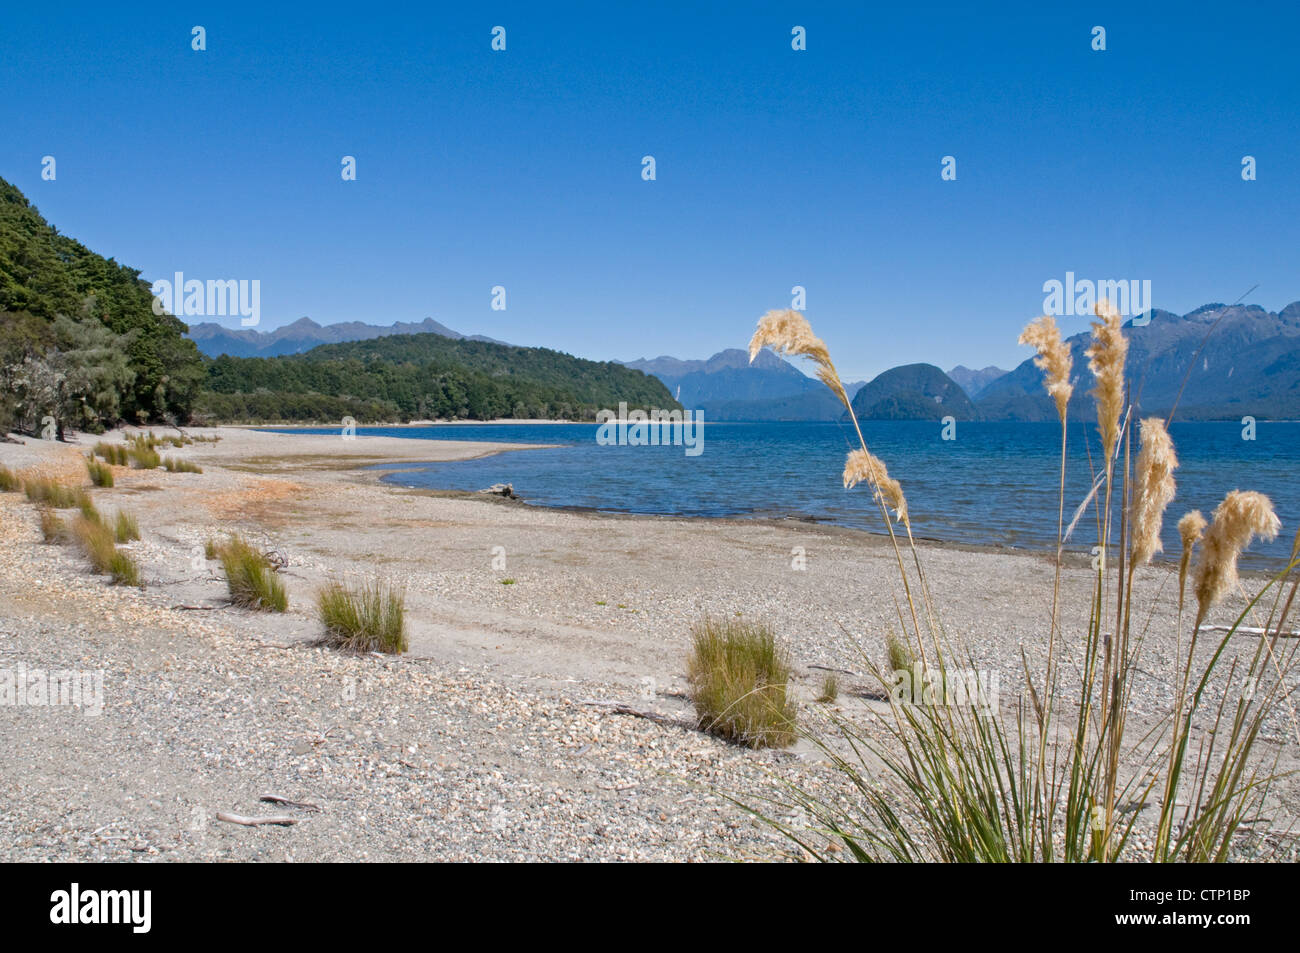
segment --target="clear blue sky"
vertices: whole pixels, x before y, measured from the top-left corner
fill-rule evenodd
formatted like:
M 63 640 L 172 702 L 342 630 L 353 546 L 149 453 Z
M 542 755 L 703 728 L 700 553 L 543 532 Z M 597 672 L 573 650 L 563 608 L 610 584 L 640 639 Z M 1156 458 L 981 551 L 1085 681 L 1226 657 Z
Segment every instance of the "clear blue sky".
M 1274 310 L 1300 297 L 1300 88 L 1295 4 L 1142 7 L 1127 3 L 992 5 L 984 12 L 936 4 L 705 4 L 418 4 L 396 13 L 383 4 L 309 5 L 290 13 L 266 4 L 161 4 L 122 12 L 107 4 L 7 4 L 0 33 L 0 174 L 17 184 L 62 231 L 156 279 L 181 269 L 190 277 L 261 279 L 264 329 L 303 317 L 388 323 L 432 316 L 454 328 L 594 358 L 699 357 L 745 342 L 764 309 L 788 306 L 791 285 L 807 286 L 807 313 L 847 376 L 866 377 L 900 362 L 1015 366 L 1017 331 L 1041 310 L 1043 281 L 1065 276 L 1151 279 L 1155 305 L 1180 313 L 1260 286 L 1248 300 Z M 357 156 L 358 181 L 340 180 L 341 156 Z M 491 286 L 507 287 L 508 310 L 490 310 Z M 1257 157 L 1258 181 L 1242 182 L 1241 158 Z M 942 156 L 957 157 L 957 181 L 940 180 Z M 657 181 L 641 180 L 641 156 L 657 157 Z M 40 159 L 57 157 L 57 181 L 41 181 Z M 205 26 L 208 50 L 191 51 L 190 28 Z M 506 26 L 507 51 L 492 52 L 490 29 Z M 807 51 L 791 51 L 792 26 L 807 28 Z M 1092 26 L 1107 28 L 1107 51 L 1091 50 Z

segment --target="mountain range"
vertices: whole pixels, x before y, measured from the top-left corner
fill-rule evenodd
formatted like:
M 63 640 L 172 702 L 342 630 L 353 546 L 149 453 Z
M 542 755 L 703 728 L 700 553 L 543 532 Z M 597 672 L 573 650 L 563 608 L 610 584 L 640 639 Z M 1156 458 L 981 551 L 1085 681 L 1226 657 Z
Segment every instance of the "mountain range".
M 1181 419 L 1227 419 L 1250 415 L 1267 418 L 1300 417 L 1300 301 L 1273 313 L 1257 305 L 1207 304 L 1183 316 L 1156 309 L 1125 325 L 1130 347 L 1127 365 L 1133 393 L 1143 413 L 1166 413 L 1177 403 Z M 844 409 L 823 384 L 766 349 L 751 364 L 746 350 L 726 349 L 706 359 L 683 359 L 671 356 L 615 362 L 657 378 L 684 407 L 702 410 L 709 420 L 829 421 L 842 419 Z M 960 420 L 1054 420 L 1055 408 L 1042 389 L 1042 373 L 1029 357 L 1010 372 L 994 366 L 975 370 L 959 364 L 947 373 L 931 364 L 912 364 L 887 370 L 869 382 L 854 382 L 847 387 L 855 412 L 863 419 L 939 419 L 950 415 Z M 354 322 L 323 326 L 305 318 L 274 331 L 232 330 L 213 324 L 195 324 L 188 332 L 203 353 L 246 357 L 297 354 L 326 343 L 369 340 L 395 335 L 432 333 L 451 340 L 502 343 L 480 335 L 465 336 L 431 319 L 383 327 Z M 1091 337 L 1086 330 L 1067 339 L 1073 355 L 1077 395 L 1092 388 L 1085 352 Z M 1091 401 L 1079 398 L 1070 404 L 1075 418 L 1092 416 Z
M 231 329 L 212 322 L 195 323 L 189 327 L 188 334 L 202 353 L 210 357 L 225 355 L 232 357 L 272 357 L 301 353 L 324 344 L 366 340 L 385 336 L 431 333 L 456 340 L 467 340 L 501 344 L 507 343 L 480 335 L 463 335 L 430 318 L 420 322 L 397 322 L 388 326 L 378 326 L 355 321 L 324 325 L 304 317 L 284 326 L 267 332 L 250 329 Z

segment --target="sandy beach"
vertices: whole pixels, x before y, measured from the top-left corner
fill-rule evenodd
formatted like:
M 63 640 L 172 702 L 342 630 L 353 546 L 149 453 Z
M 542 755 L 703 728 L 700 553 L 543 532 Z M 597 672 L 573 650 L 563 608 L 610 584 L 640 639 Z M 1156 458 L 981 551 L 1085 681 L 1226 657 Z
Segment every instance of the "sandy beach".
M 745 751 L 693 730 L 684 674 L 691 624 L 708 614 L 769 621 L 792 652 L 802 719 L 813 726 L 828 713 L 867 720 L 880 714 L 861 653 L 882 661 L 885 636 L 899 628 L 895 555 L 886 537 L 797 521 L 695 520 L 545 509 L 487 494 L 419 492 L 380 482 L 380 476 L 423 461 L 466 459 L 517 447 L 503 444 L 290 434 L 221 428 L 186 432 L 221 438 L 174 451 L 204 468 L 201 474 L 116 468 L 116 486 L 91 492 L 101 511 L 124 509 L 137 516 L 143 538 L 127 547 L 143 568 L 144 589 L 115 588 L 88 572 L 75 548 L 42 543 L 35 508 L 16 492 L 0 496 L 0 666 L 103 671 L 103 709 L 98 716 L 56 706 L 0 708 L 2 742 L 0 852 L 6 860 L 689 859 L 795 856 L 789 843 L 721 796 L 761 799 L 788 779 L 830 793 L 843 786 L 806 740 L 785 751 Z M 1044 655 L 1054 575 L 1049 555 L 922 543 L 921 556 L 946 628 L 965 634 L 981 666 L 999 673 L 1003 707 L 1018 703 L 1023 650 L 1031 666 Z M 401 657 L 347 656 L 311 644 L 320 634 L 312 597 L 329 580 L 377 577 L 406 586 L 411 651 Z M 218 564 L 203 557 L 205 540 L 234 531 L 283 556 L 290 606 L 284 616 L 231 608 Z M 1163 564 L 1141 569 L 1134 584 L 1144 598 L 1159 596 L 1135 693 L 1136 717 L 1170 707 L 1177 598 L 1177 567 Z M 38 470 L 86 485 L 83 449 L 100 438 L 82 437 L 82 446 L 34 440 L 0 446 L 0 466 Z M 310 804 L 295 827 L 240 827 L 215 820 L 215 813 L 267 814 L 267 793 Z M 1300 755 L 1292 714 L 1280 709 L 1267 720 L 1265 744 L 1291 769 Z M 1083 561 L 1064 572 L 1063 617 L 1086 620 L 1092 573 Z M 1276 787 L 1273 828 L 1296 827 L 1300 790 L 1293 776 Z M 828 669 L 841 678 L 841 696 L 831 707 L 813 701 Z M 1211 621 L 1230 622 L 1243 604 L 1229 599 Z M 620 713 L 618 703 L 659 716 L 657 720 Z

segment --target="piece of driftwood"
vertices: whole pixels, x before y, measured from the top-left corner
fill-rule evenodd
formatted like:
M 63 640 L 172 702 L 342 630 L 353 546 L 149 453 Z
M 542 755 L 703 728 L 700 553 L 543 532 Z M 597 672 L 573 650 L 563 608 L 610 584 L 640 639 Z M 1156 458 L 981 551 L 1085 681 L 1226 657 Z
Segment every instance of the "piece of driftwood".
M 1237 626 L 1234 631 L 1233 627 L 1222 625 L 1201 625 L 1199 632 L 1221 632 L 1226 633 L 1232 631 L 1236 634 L 1259 636 L 1267 634 L 1271 636 L 1277 634 L 1272 628 L 1267 630 L 1257 627 Z M 1300 631 L 1282 631 L 1279 636 L 1283 638 L 1300 638 Z
M 319 812 L 322 809 L 316 804 L 308 802 L 302 802 L 296 801 L 274 794 L 265 794 L 260 797 L 259 801 L 278 804 L 290 807 L 294 807 L 315 812 Z
M 272 815 L 253 817 L 223 812 L 219 812 L 215 815 L 217 820 L 244 826 L 254 827 L 268 824 L 272 825 L 291 826 L 298 823 L 298 819 L 284 815 Z
M 634 708 L 624 703 L 612 701 L 591 699 L 580 703 L 587 706 L 608 708 L 612 713 L 642 718 L 667 726 L 682 727 L 685 723 L 677 718 L 657 712 Z
M 189 605 L 181 604 L 170 606 L 169 609 L 175 611 L 213 611 L 222 607 L 214 606 Z

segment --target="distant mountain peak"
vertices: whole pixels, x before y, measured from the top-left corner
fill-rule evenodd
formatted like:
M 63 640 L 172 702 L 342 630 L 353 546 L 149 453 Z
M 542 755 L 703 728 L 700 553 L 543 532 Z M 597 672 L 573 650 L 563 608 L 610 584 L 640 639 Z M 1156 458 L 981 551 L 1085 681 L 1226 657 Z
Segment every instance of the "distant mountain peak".
M 215 357 L 223 354 L 235 357 L 271 357 L 304 352 L 322 344 L 356 341 L 403 334 L 431 333 L 457 340 L 463 339 L 491 343 L 506 343 L 481 335 L 467 336 L 451 329 L 430 317 L 420 322 L 396 322 L 387 326 L 372 325 L 355 321 L 323 325 L 305 316 L 268 332 L 247 328 L 234 329 L 212 322 L 201 322 L 189 326 L 188 335 L 205 355 Z

